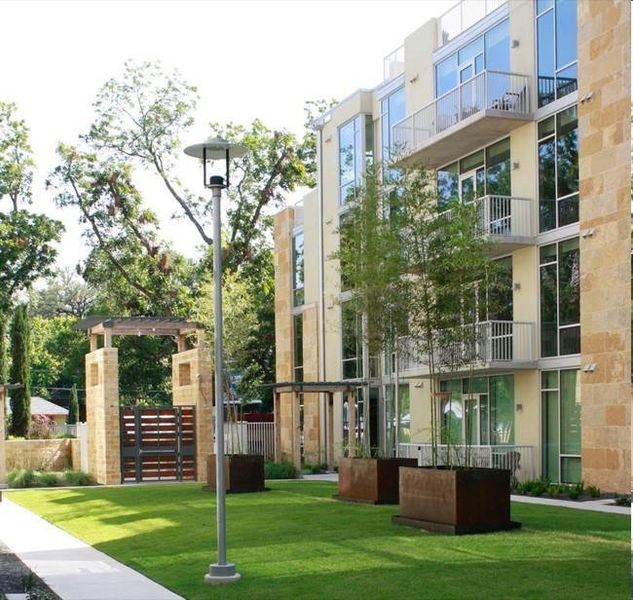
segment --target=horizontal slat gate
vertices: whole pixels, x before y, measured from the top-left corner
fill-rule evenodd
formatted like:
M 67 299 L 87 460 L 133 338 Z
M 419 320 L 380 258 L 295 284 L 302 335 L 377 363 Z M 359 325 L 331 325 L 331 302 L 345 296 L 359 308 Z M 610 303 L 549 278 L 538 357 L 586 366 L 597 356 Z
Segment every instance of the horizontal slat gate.
M 167 407 L 144 407 L 128 406 L 121 408 L 120 414 L 121 446 L 121 482 L 164 481 L 196 480 L 195 450 L 195 406 Z

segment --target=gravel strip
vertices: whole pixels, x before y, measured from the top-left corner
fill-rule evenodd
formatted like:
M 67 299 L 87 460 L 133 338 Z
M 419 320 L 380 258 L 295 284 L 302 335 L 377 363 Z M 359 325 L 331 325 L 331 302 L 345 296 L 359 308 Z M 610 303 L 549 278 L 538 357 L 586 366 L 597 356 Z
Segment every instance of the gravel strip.
M 0 540 L 0 598 L 9 593 L 25 593 L 25 583 L 28 582 L 31 571 Z M 52 600 L 61 600 L 61 598 L 50 590 L 37 575 L 33 574 L 32 579 L 33 589 L 46 594 L 46 598 Z

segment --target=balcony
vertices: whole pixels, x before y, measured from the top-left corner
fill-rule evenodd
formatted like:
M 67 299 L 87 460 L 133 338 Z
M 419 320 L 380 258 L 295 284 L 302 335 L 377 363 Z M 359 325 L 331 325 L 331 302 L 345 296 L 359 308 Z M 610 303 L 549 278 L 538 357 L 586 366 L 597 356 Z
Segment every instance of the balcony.
M 529 199 L 506 196 L 488 195 L 473 201 L 478 215 L 476 235 L 484 237 L 493 243 L 490 249 L 490 255 L 494 257 L 504 255 L 518 248 L 535 244 L 532 211 L 532 204 Z M 451 219 L 451 210 L 441 213 L 441 217 Z
M 438 47 L 442 46 L 455 38 L 464 31 L 504 4 L 507 0 L 461 0 L 439 17 L 439 32 Z
M 475 323 L 471 343 L 442 343 L 442 334 L 437 334 L 438 355 L 436 359 L 439 369 L 442 373 L 479 372 L 491 372 L 535 368 L 536 363 L 535 352 L 535 324 L 530 322 L 492 320 Z M 422 356 L 414 338 L 404 337 L 399 340 L 400 355 L 399 360 L 400 375 L 406 377 L 421 377 L 428 376 L 428 359 Z
M 404 73 L 405 50 L 403 45 L 402 45 L 386 56 L 383 60 L 383 80 L 386 81 L 390 80 Z
M 428 168 L 436 168 L 489 144 L 531 119 L 529 77 L 524 75 L 486 70 L 455 88 L 393 126 L 394 147 L 401 161 L 423 161 Z

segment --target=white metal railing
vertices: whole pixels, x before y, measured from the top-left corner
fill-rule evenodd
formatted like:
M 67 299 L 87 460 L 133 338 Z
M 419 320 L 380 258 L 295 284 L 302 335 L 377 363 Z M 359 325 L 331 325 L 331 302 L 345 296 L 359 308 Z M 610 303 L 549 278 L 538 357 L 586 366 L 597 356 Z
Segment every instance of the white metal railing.
M 526 114 L 530 112 L 529 87 L 529 77 L 525 75 L 485 70 L 435 100 L 421 109 L 393 125 L 393 138 L 395 151 L 407 154 L 416 150 L 433 137 L 453 127 L 469 117 L 486 110 L 495 111 L 499 113 Z
M 448 465 L 507 469 L 511 471 L 511 476 L 520 482 L 537 478 L 534 460 L 534 446 L 522 445 L 474 445 L 470 446 L 461 444 L 438 444 L 435 463 L 438 467 Z M 433 446 L 428 443 L 401 443 L 398 447 L 400 457 L 418 459 L 418 466 L 433 466 Z
M 405 54 L 404 45 L 402 45 L 386 56 L 383 60 L 383 77 L 385 81 L 392 79 L 404 72 L 404 66 Z
M 470 27 L 507 1 L 508 0 L 460 0 L 459 2 L 444 13 L 439 18 L 439 31 L 438 47 L 442 46 Z
M 472 334 L 458 337 L 468 337 L 467 341 L 461 339 L 457 342 L 452 342 L 450 333 L 438 332 L 435 344 L 437 349 L 436 360 L 440 368 L 452 367 L 457 368 L 471 365 L 495 363 L 519 363 L 532 362 L 534 358 L 534 323 L 514 321 L 490 320 L 471 324 Z M 422 354 L 416 339 L 411 337 L 403 337 L 398 340 L 400 372 L 423 370 L 428 361 Z
M 495 195 L 488 195 L 472 201 L 475 205 L 478 217 L 476 235 L 511 238 L 516 237 L 533 237 L 531 200 L 523 198 Z M 452 211 L 448 210 L 441 213 L 439 217 L 451 219 Z
M 259 455 L 264 456 L 264 458 L 272 460 L 274 457 L 275 444 L 274 423 L 270 422 L 228 422 L 224 424 L 225 440 L 225 453 L 237 453 Z

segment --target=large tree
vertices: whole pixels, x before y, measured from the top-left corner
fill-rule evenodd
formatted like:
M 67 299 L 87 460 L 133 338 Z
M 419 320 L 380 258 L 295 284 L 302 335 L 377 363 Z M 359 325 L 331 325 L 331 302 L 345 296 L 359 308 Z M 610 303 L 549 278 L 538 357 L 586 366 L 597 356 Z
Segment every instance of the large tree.
M 79 318 L 83 317 L 89 312 L 97 297 L 97 290 L 82 279 L 78 275 L 73 269 L 67 268 L 55 271 L 53 275 L 46 280 L 42 288 L 30 291 L 29 302 L 31 314 L 35 314 L 46 317 L 63 316 L 73 316 Z
M 6 338 L 9 316 L 16 293 L 29 288 L 34 281 L 40 277 L 49 274 L 56 255 L 53 242 L 59 241 L 63 228 L 61 223 L 41 214 L 35 214 L 25 208 L 31 201 L 34 162 L 29 141 L 29 131 L 24 121 L 16 116 L 17 108 L 15 104 L 0 101 L 0 383 L 6 376 L 6 351 L 4 345 Z
M 11 391 L 11 419 L 10 434 L 15 436 L 28 437 L 31 417 L 30 372 L 30 331 L 27 305 L 19 305 L 15 310 L 11 328 L 11 349 L 12 361 L 10 378 L 12 382 L 21 386 Z

